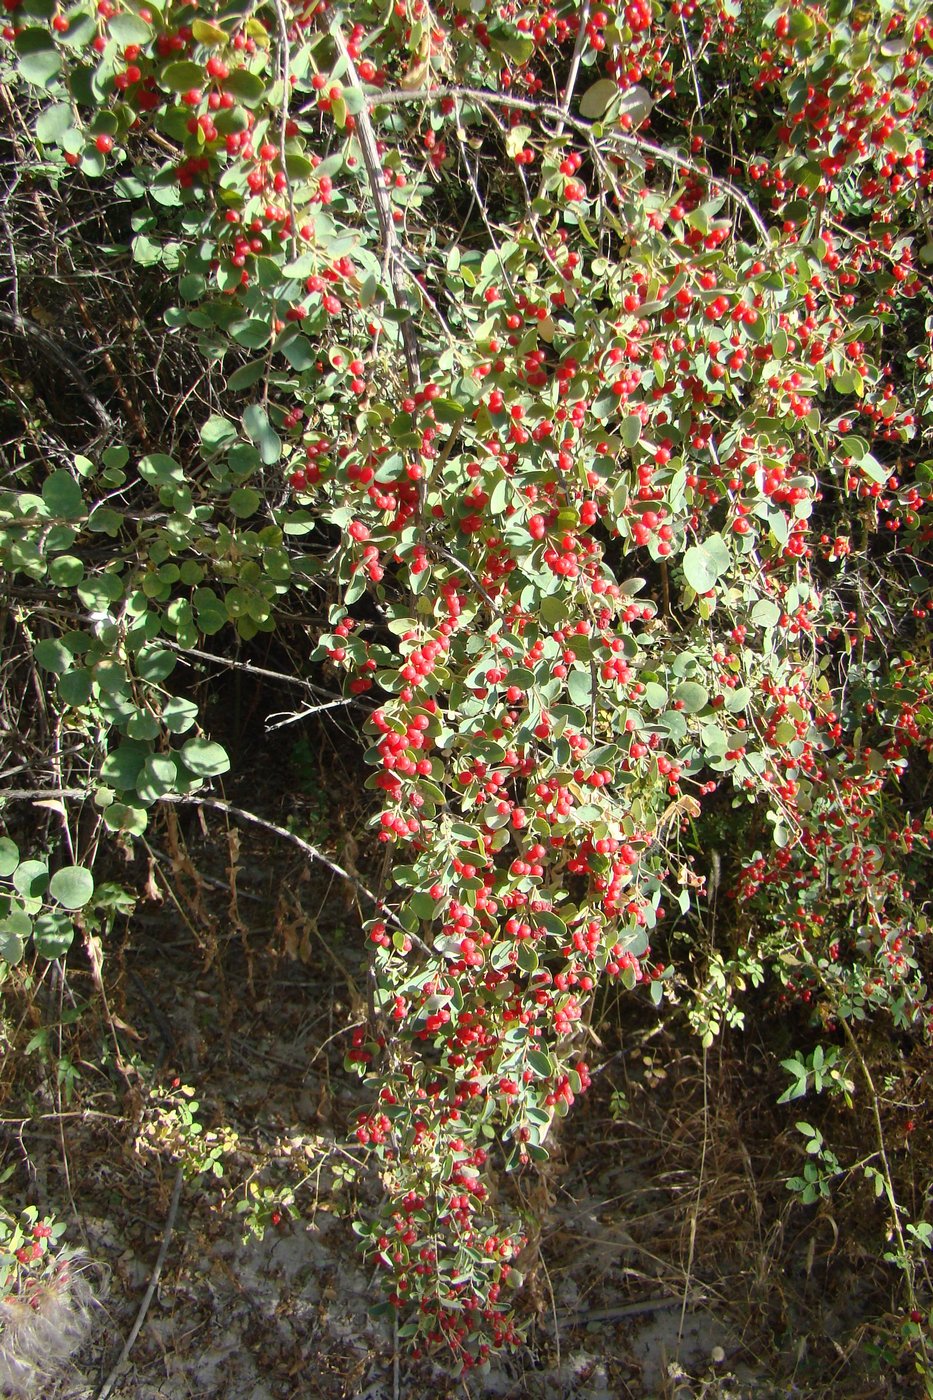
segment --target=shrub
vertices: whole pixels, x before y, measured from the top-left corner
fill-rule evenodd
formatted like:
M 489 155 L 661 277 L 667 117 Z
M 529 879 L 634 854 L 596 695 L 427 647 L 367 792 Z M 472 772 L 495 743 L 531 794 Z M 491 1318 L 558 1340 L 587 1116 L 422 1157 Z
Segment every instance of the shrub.
M 55 721 L 80 738 L 75 783 L 115 839 L 131 845 L 159 803 L 197 801 L 230 761 L 170 682 L 179 656 L 287 627 L 290 609 L 326 614 L 311 630 L 312 658 L 356 702 L 393 884 L 368 925 L 374 1001 L 346 1056 L 373 1088 L 355 1134 L 380 1163 L 388 1193 L 382 1217 L 359 1226 L 414 1348 L 448 1350 L 466 1367 L 517 1339 L 510 1306 L 526 1232 L 496 1187 L 497 1169 L 531 1170 L 589 1077 L 583 1032 L 599 989 L 617 983 L 662 1002 L 678 944 L 718 869 L 694 835 L 713 812 L 724 827 L 741 946 L 707 957 L 696 1012 L 704 1036 L 740 1019 L 747 975 L 800 999 L 825 998 L 840 1024 L 882 1008 L 900 1029 L 928 1028 L 926 924 L 914 883 L 930 837 L 923 769 L 931 748 L 927 554 L 931 536 L 929 235 L 923 221 L 932 46 L 930 24 L 906 7 L 632 3 L 613 7 L 358 5 L 347 18 L 327 7 L 76 4 L 62 13 L 43 0 L 7 4 L 6 74 L 26 115 L 17 157 L 57 200 L 92 210 L 98 239 L 67 253 L 96 278 L 121 257 L 147 307 L 167 301 L 147 330 L 185 388 L 170 427 L 134 398 L 115 364 L 109 407 L 73 372 L 74 393 L 105 425 L 105 440 L 14 464 L 0 502 L 0 563 L 28 622 Z M 42 282 L 24 247 L 22 276 Z M 17 312 L 13 329 L 43 339 Z

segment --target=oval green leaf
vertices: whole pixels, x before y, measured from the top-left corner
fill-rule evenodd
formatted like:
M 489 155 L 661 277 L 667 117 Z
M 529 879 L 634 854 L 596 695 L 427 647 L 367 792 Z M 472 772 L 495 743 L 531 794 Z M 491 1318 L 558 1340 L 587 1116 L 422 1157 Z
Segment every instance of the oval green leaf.
M 94 890 L 94 881 L 90 871 L 81 866 L 64 866 L 53 874 L 49 883 L 49 892 L 53 899 L 67 909 L 76 910 L 84 907 L 92 898 Z

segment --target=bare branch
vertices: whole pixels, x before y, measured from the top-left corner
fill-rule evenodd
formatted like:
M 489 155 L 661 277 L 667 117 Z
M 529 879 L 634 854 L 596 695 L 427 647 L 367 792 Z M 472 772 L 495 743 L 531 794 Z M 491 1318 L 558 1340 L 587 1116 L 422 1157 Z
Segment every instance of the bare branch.
M 379 221 L 385 260 L 392 287 L 394 303 L 400 312 L 408 311 L 408 299 L 389 197 L 386 189 L 369 111 L 370 100 L 366 95 L 338 22 L 331 25 L 331 33 L 339 53 L 345 64 L 350 85 L 359 91 L 366 98 L 357 118 L 357 133 Z M 420 383 L 420 358 L 415 330 L 409 313 L 401 323 L 400 330 L 406 362 L 410 389 L 414 390 Z
M 298 255 L 298 234 L 296 212 L 292 185 L 288 173 L 286 158 L 287 127 L 289 118 L 289 104 L 291 89 L 290 58 L 288 24 L 282 0 L 272 0 L 276 14 L 278 31 L 278 50 L 280 74 L 283 90 L 279 117 L 280 125 L 280 146 L 279 150 L 281 171 L 285 179 L 285 190 L 290 214 L 290 240 L 293 257 Z
M 171 1200 L 157 1259 L 133 1326 L 117 1361 L 95 1396 L 95 1400 L 107 1400 L 113 1390 L 122 1368 L 128 1359 L 134 1343 L 143 1325 L 158 1284 L 161 1273 L 164 1266 L 173 1232 L 184 1180 L 183 1167 L 178 1167 Z
M 356 891 L 371 903 L 384 918 L 402 931 L 417 946 L 425 953 L 434 956 L 433 952 L 419 936 L 409 931 L 391 909 L 357 877 L 326 855 L 317 847 L 292 831 L 256 814 L 218 798 L 178 794 L 164 796 L 162 801 L 216 810 L 259 827 L 289 841 L 340 878 L 351 884 Z
M 569 114 L 584 49 L 587 42 L 587 27 L 590 16 L 590 0 L 584 0 L 579 19 L 577 33 L 568 76 L 560 108 L 566 116 L 559 120 L 555 134 L 559 136 L 563 134 L 566 118 Z M 536 196 L 540 198 L 544 192 L 545 177 L 543 176 Z
M 30 337 L 39 343 L 47 356 L 70 376 L 105 427 L 112 430 L 114 423 L 113 419 L 90 385 L 83 373 L 59 344 L 44 328 L 16 312 L 0 308 L 0 321 L 10 326 L 20 334 Z

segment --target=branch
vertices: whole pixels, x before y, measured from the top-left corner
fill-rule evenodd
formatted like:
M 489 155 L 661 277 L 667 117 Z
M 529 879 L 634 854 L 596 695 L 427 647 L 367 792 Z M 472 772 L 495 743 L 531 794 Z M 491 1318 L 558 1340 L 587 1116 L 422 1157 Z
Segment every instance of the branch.
M 308 717 L 319 713 L 337 708 L 346 707 L 354 703 L 353 699 L 337 699 L 318 705 L 312 706 L 296 712 L 274 712 L 267 715 L 264 724 L 265 732 L 269 733 L 291 724 L 302 721 Z M 277 723 L 270 723 L 273 719 Z
M 21 334 L 31 337 L 42 346 L 47 356 L 70 376 L 93 409 L 104 426 L 109 429 L 113 428 L 114 420 L 93 390 L 82 372 L 57 342 L 45 329 L 14 311 L 8 311 L 0 308 L 0 321 L 8 325 Z
M 590 16 L 590 0 L 584 0 L 579 18 L 577 33 L 568 76 L 560 108 L 565 115 L 558 120 L 555 136 L 560 137 L 563 133 L 570 110 L 583 53 L 587 40 L 587 27 Z M 543 171 L 536 198 L 541 198 L 545 191 L 546 176 Z
M 402 932 L 427 955 L 435 956 L 434 951 L 416 934 L 408 930 L 391 908 L 364 884 L 359 878 L 326 855 L 317 847 L 294 832 L 254 813 L 218 798 L 179 794 L 167 794 L 158 800 L 175 805 L 186 805 L 217 810 L 237 819 L 257 826 L 290 842 L 349 884 L 376 908 L 378 912 Z M 52 789 L 16 790 L 0 793 L 0 808 L 4 800 L 29 800 L 69 798 L 86 799 L 92 795 L 92 789 Z
M 430 956 L 437 956 L 420 937 L 407 929 L 392 910 L 356 876 L 331 859 L 311 843 L 293 832 L 251 812 L 218 798 L 183 795 L 165 795 L 161 801 L 217 810 L 243 821 L 253 824 L 295 844 L 313 859 L 322 864 L 337 876 L 351 884 L 356 891 L 374 905 L 378 912 L 406 935 L 413 943 Z
M 293 190 L 287 169 L 286 156 L 287 127 L 289 116 L 289 104 L 291 88 L 288 25 L 282 0 L 273 0 L 277 21 L 280 75 L 283 87 L 279 118 L 280 122 L 280 162 L 282 173 L 285 179 L 285 189 L 290 215 L 290 240 L 293 258 L 298 256 L 298 232 Z
M 434 88 L 411 91 L 397 89 L 371 94 L 367 99 L 369 107 L 417 102 L 430 103 L 446 97 L 470 100 L 491 110 L 498 106 L 524 112 L 537 118 L 546 117 L 556 122 L 560 133 L 565 125 L 572 128 L 592 145 L 596 145 L 595 123 L 573 116 L 554 103 L 526 99 L 504 93 L 453 85 L 445 85 Z M 745 210 L 765 245 L 770 243 L 768 231 L 757 210 L 745 194 L 729 180 L 716 175 L 681 152 L 664 147 L 647 138 L 622 132 L 601 130 L 600 138 L 624 150 L 649 155 L 669 165 L 688 170 L 723 192 Z
M 7 801 L 30 801 L 70 799 L 85 799 L 91 797 L 93 789 L 87 788 L 46 788 L 44 789 L 13 789 L 0 792 L 0 807 Z
M 286 684 L 296 686 L 315 694 L 327 697 L 327 703 L 318 708 L 324 709 L 335 708 L 342 705 L 358 707 L 369 713 L 371 708 L 354 697 L 342 699 L 334 698 L 330 692 L 299 676 L 272 670 L 230 657 L 224 657 L 195 648 L 183 646 L 167 638 L 161 639 L 165 646 L 179 653 L 184 664 L 191 657 Z
M 134 1324 L 117 1361 L 96 1395 L 94 1400 L 107 1400 L 115 1385 L 120 1371 L 127 1360 L 133 1345 L 142 1327 L 157 1286 L 166 1259 L 180 1200 L 184 1177 L 183 1168 L 179 1166 L 176 1176 L 168 1214 L 157 1259 Z
M 360 93 L 364 100 L 357 118 L 357 133 L 379 221 L 385 260 L 392 287 L 394 304 L 400 312 L 407 312 L 408 302 L 403 269 L 401 264 L 390 200 L 386 189 L 369 110 L 371 102 L 366 95 L 338 23 L 334 21 L 331 27 L 331 33 L 338 51 L 346 67 L 350 85 Z M 401 323 L 400 328 L 410 387 L 412 391 L 420 385 L 420 358 L 414 327 L 409 313 Z

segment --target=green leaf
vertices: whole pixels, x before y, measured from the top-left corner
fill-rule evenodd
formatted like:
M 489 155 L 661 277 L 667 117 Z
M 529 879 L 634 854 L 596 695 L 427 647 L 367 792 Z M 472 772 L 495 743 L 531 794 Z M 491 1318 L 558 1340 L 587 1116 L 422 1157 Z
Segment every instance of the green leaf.
M 220 415 L 212 414 L 200 429 L 200 438 L 202 449 L 205 453 L 213 453 L 221 450 L 236 440 L 237 434 L 235 425 L 226 418 Z
M 196 42 L 207 47 L 216 47 L 224 45 L 229 41 L 229 37 L 224 29 L 217 25 L 199 18 L 193 20 L 191 25 L 192 35 Z
M 67 17 L 70 21 L 68 31 L 58 36 L 59 43 L 79 50 L 86 49 L 97 35 L 97 15 L 72 8 Z M 81 71 L 80 65 L 75 65 L 71 71 L 71 86 L 73 95 L 77 98 L 78 92 L 78 84 L 76 80 Z
M 640 438 L 642 427 L 640 415 L 636 413 L 628 415 L 622 424 L 620 430 L 620 435 L 624 443 L 630 450 L 634 448 Z
M 254 318 L 249 318 L 231 323 L 229 333 L 238 344 L 250 349 L 259 349 L 265 346 L 269 341 L 271 334 L 270 326 L 264 321 Z
M 574 704 L 586 707 L 590 705 L 592 696 L 592 678 L 589 671 L 573 670 L 567 680 L 567 688 L 570 698 Z
M 270 426 L 267 412 L 261 404 L 255 403 L 246 406 L 242 415 L 243 427 L 251 441 L 258 443 L 264 433 L 268 431 Z
M 689 547 L 684 556 L 683 567 L 687 583 L 700 595 L 710 591 L 719 577 L 729 568 L 732 558 L 730 550 L 719 534 L 710 537 L 704 543 Z
M 136 782 L 148 752 L 148 748 L 133 740 L 122 744 L 112 753 L 107 756 L 101 766 L 100 776 L 103 781 L 119 791 L 127 791 L 135 788 Z
M 876 484 L 883 485 L 887 482 L 891 469 L 883 465 L 870 453 L 866 452 L 859 463 L 860 469 Z
M 179 770 L 177 757 L 173 754 L 150 754 L 145 760 L 137 780 L 136 789 L 141 801 L 145 803 L 152 803 L 170 794 L 175 794 L 184 787 L 185 781 Z
M 236 391 L 252 387 L 264 375 L 266 368 L 266 359 L 258 359 L 249 362 L 232 373 L 227 381 L 229 390 Z
M 58 557 L 51 562 L 49 568 L 49 578 L 54 585 L 61 587 L 74 587 L 84 578 L 84 563 L 75 556 L 66 554 Z
M 60 674 L 69 669 L 73 659 L 70 652 L 56 639 L 44 639 L 36 645 L 34 653 L 36 661 L 43 669 Z
M 132 241 L 132 251 L 133 259 L 140 267 L 151 267 L 156 265 L 162 260 L 162 245 L 149 239 L 146 234 L 139 234 Z
M 278 461 L 282 450 L 281 440 L 272 428 L 265 410 L 260 404 L 249 404 L 242 414 L 244 428 L 249 438 L 259 449 L 262 462 L 266 465 L 271 465 Z
M 84 867 L 74 865 L 61 868 L 53 874 L 49 883 L 49 894 L 66 909 L 75 910 L 82 908 L 90 902 L 94 892 L 94 882 L 91 872 Z
M 181 697 L 171 697 L 163 707 L 162 714 L 163 723 L 170 733 L 179 734 L 187 731 L 194 723 L 197 717 L 197 706 L 191 701 Z
M 19 863 L 19 849 L 9 837 L 0 837 L 0 877 L 4 878 L 11 875 Z
M 767 627 L 772 627 L 779 621 L 781 614 L 781 608 L 776 602 L 770 599 L 761 599 L 753 607 L 751 613 L 751 620 L 756 626 Z
M 304 335 L 297 335 L 284 343 L 281 347 L 281 352 L 292 368 L 299 372 L 310 368 L 315 362 L 317 355 L 312 343 Z
M 682 712 L 673 710 L 667 710 L 659 717 L 657 722 L 675 743 L 679 743 L 685 738 L 687 728 L 686 721 Z
M 316 168 L 308 157 L 298 151 L 287 151 L 285 158 L 285 168 L 290 181 L 296 183 L 307 180 Z
M 95 178 L 102 176 L 107 166 L 107 161 L 105 155 L 101 153 L 93 146 L 87 146 L 81 155 L 80 168 L 82 173 L 90 177 Z
M 17 965 L 23 957 L 25 944 L 22 936 L 10 926 L 11 920 L 7 919 L 0 924 L 0 959 L 12 966 Z
M 579 108 L 581 116 L 591 120 L 600 118 L 606 112 L 610 105 L 619 95 L 619 88 L 617 83 L 610 79 L 600 79 L 589 87 L 582 95 Z
M 195 738 L 186 742 L 181 749 L 181 756 L 188 769 L 198 777 L 211 777 L 220 775 L 230 770 L 230 760 L 225 750 L 220 744 L 201 738 Z
M 60 678 L 58 684 L 59 695 L 66 705 L 77 708 L 85 704 L 90 697 L 92 688 L 92 680 L 89 672 L 83 667 L 76 667 L 65 672 Z
M 492 47 L 497 51 L 506 55 L 516 61 L 520 65 L 527 64 L 534 51 L 534 39 L 511 31 L 502 23 L 490 28 L 489 39 Z
M 267 92 L 267 86 L 261 77 L 244 68 L 232 70 L 224 83 L 224 90 L 231 94 L 244 106 L 251 108 L 256 106 L 260 103 Z
M 21 863 L 13 874 L 12 878 L 15 889 L 26 899 L 39 899 L 44 895 L 48 886 L 48 868 L 45 862 L 36 860 L 28 860 Z
M 175 668 L 177 661 L 176 653 L 152 643 L 147 643 L 140 650 L 136 658 L 136 672 L 144 680 L 153 684 L 158 684 L 167 678 Z
M 109 33 L 121 46 L 136 45 L 144 45 L 152 39 L 152 27 L 136 13 L 122 12 L 111 16 L 108 22 Z
M 362 111 L 366 103 L 366 96 L 365 92 L 357 88 L 344 88 L 342 97 L 348 114 L 356 115 Z
M 654 105 L 654 101 L 647 89 L 639 84 L 633 84 L 626 88 L 620 95 L 618 113 L 619 117 L 626 117 L 630 119 L 628 129 L 633 130 L 642 124 Z
M 152 453 L 143 457 L 138 464 L 139 475 L 152 486 L 179 485 L 184 484 L 184 473 L 179 463 L 173 458 L 163 453 Z
M 128 834 L 134 836 L 142 835 L 146 828 L 148 821 L 148 815 L 146 809 L 139 805 L 115 802 L 106 808 L 103 815 L 105 824 L 109 830 Z
M 676 686 L 674 693 L 674 699 L 682 702 L 683 711 L 689 714 L 696 714 L 707 705 L 709 698 L 707 690 L 701 685 L 695 682 L 685 681 Z
M 548 1079 L 554 1072 L 554 1066 L 549 1056 L 539 1050 L 529 1050 L 525 1058 L 528 1065 L 539 1078 Z
M 160 730 L 159 722 L 156 716 L 143 709 L 138 709 L 129 719 L 126 724 L 126 732 L 128 737 L 135 740 L 153 740 L 158 737 Z
M 415 891 L 410 894 L 407 901 L 407 907 L 411 909 L 420 920 L 432 920 L 437 914 L 437 902 L 427 891 Z
M 48 28 L 25 28 L 14 39 L 14 49 L 17 55 L 17 67 L 21 75 L 28 83 L 47 90 L 61 70 L 61 57 Z
M 34 941 L 37 952 L 43 957 L 50 961 L 63 957 L 68 951 L 74 939 L 74 927 L 71 921 L 66 915 L 47 911 L 36 919 L 33 932 Z
M 241 487 L 231 493 L 229 504 L 232 512 L 238 518 L 247 518 L 252 515 L 258 510 L 262 500 L 260 493 L 253 488 Z
M 124 523 L 124 518 L 122 514 L 112 508 L 104 506 L 97 506 L 93 510 L 87 522 L 87 529 L 91 532 L 107 534 L 111 538 L 117 537 Z
M 160 79 L 162 85 L 172 91 L 183 92 L 193 89 L 202 89 L 205 82 L 204 70 L 199 64 L 186 60 L 181 60 L 170 63 L 163 69 Z
M 110 604 L 121 598 L 123 593 L 123 582 L 117 573 L 103 572 L 83 580 L 77 589 L 79 599 L 89 612 L 105 612 Z
M 224 602 L 209 586 L 195 589 L 192 598 L 198 626 L 205 635 L 213 635 L 221 630 L 228 623 L 228 612 Z
M 39 141 L 46 145 L 59 143 L 67 132 L 74 126 L 74 115 L 70 103 L 60 102 L 45 108 L 39 115 L 36 121 L 36 135 Z
M 52 515 L 68 520 L 78 519 L 85 514 L 86 508 L 80 485 L 67 470 L 59 469 L 46 478 L 42 486 L 42 498 Z

